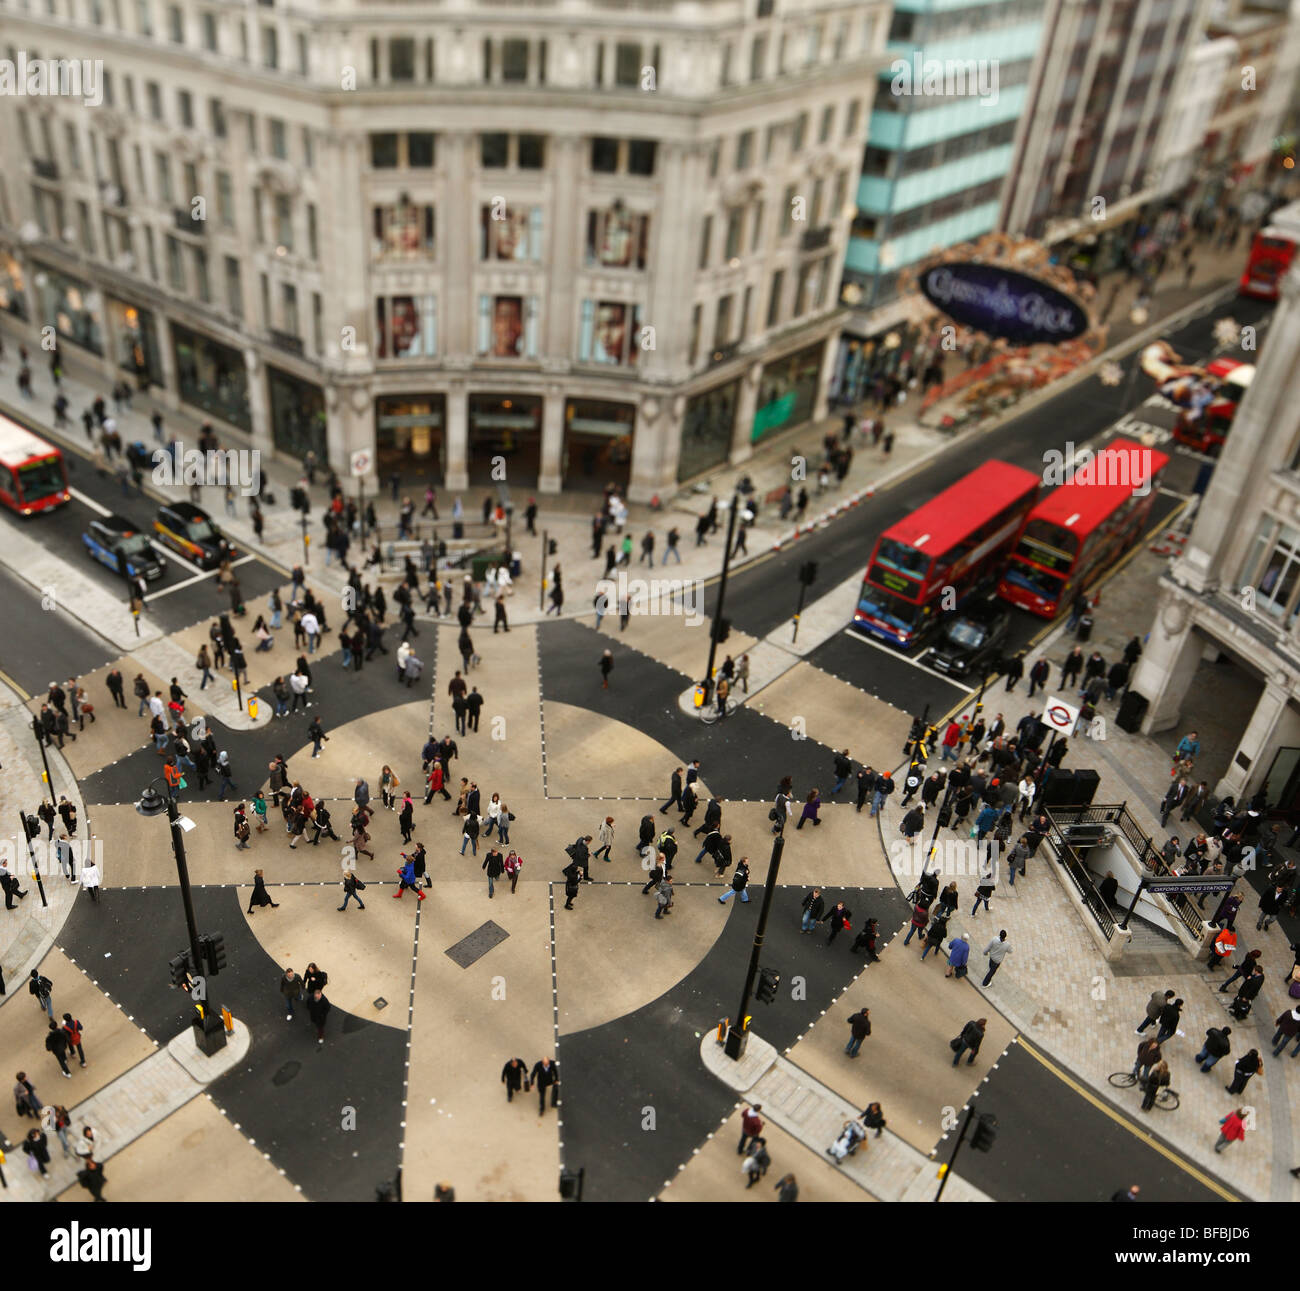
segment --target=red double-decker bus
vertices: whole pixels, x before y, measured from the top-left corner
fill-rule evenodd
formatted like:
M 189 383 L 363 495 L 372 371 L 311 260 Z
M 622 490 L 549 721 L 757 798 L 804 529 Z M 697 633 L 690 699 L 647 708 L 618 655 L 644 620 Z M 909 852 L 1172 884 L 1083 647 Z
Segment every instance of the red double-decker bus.
M 923 641 L 943 610 L 953 608 L 996 573 L 1039 495 L 1040 478 L 1024 469 L 996 460 L 986 463 L 887 530 L 878 540 L 865 575 L 852 627 L 906 650 Z
M 1300 203 L 1292 203 L 1275 212 L 1265 227 L 1254 236 L 1246 265 L 1239 281 L 1239 294 L 1267 300 L 1278 300 L 1282 280 L 1295 258 L 1297 243 L 1295 228 L 1300 219 Z
M 1164 453 L 1118 438 L 1074 468 L 1071 479 L 1047 495 L 1029 514 L 997 589 L 1000 597 L 1039 616 L 1052 618 L 1138 538 L 1153 506 L 1158 478 L 1169 459 Z
M 69 493 L 66 468 L 62 452 L 10 418 L 0 415 L 0 503 L 25 517 L 69 502 Z

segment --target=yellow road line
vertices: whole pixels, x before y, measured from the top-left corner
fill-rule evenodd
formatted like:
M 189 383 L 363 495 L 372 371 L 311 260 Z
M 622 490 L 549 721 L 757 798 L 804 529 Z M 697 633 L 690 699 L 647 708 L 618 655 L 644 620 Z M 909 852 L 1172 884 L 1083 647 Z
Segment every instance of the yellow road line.
M 23 687 L 6 672 L 0 668 L 0 681 L 2 681 L 10 687 L 21 696 L 24 704 L 31 701 L 32 697 Z
M 1019 1035 L 1017 1039 L 1018 1046 L 1035 1059 L 1055 1077 L 1122 1128 L 1173 1163 L 1203 1186 L 1217 1194 L 1225 1200 L 1236 1202 L 1242 1199 L 1169 1148 L 1099 1098 L 1090 1090 L 1063 1071 Z

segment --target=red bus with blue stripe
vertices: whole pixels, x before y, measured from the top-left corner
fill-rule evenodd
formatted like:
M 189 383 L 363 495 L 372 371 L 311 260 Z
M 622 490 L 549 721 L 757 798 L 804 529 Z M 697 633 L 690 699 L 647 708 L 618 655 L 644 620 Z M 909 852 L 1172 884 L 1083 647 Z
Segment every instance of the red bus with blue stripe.
M 970 594 L 990 588 L 1038 498 L 1041 476 L 1005 462 L 990 460 L 885 531 L 877 541 L 863 582 L 852 625 L 856 630 L 908 651 L 929 637 L 945 611 L 956 609 Z

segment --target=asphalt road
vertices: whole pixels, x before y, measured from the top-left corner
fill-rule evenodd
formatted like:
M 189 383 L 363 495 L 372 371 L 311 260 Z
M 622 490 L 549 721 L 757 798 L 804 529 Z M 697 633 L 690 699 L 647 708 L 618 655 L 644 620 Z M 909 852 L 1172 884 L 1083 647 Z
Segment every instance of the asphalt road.
M 1131 1116 L 1108 1113 L 1070 1087 L 1017 1043 L 1003 1056 L 974 1101 L 977 1113 L 992 1113 L 998 1119 L 997 1139 L 987 1154 L 970 1150 L 969 1143 L 962 1146 L 955 1168 L 957 1174 L 1001 1202 L 1107 1201 L 1115 1191 L 1138 1183 L 1142 1202 L 1220 1202 L 1222 1197 L 1153 1145 L 1147 1136 L 1158 1138 L 1162 1119 L 1187 1116 L 1185 1110 L 1140 1112 L 1140 1091 L 1133 1090 Z M 945 1160 L 951 1139 L 940 1150 Z
M 0 667 L 29 694 L 43 694 L 51 681 L 81 676 L 98 668 L 117 656 L 117 652 L 102 639 L 69 614 L 56 598 L 52 609 L 42 609 L 42 594 L 6 568 L 0 565 L 0 602 L 7 627 L 0 639 Z M 92 702 L 112 702 L 107 695 L 92 698 Z

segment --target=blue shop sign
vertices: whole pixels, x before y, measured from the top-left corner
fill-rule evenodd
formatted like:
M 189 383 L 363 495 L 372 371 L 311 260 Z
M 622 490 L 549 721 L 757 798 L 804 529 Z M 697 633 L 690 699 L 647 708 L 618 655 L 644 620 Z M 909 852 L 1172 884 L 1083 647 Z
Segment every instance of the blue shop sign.
M 1000 266 L 974 262 L 955 262 L 936 265 L 921 274 L 920 289 L 927 299 L 955 321 L 986 334 L 1019 344 L 1060 343 L 1086 334 L 1091 325 L 1085 310 L 1071 297 L 1041 280 Z

